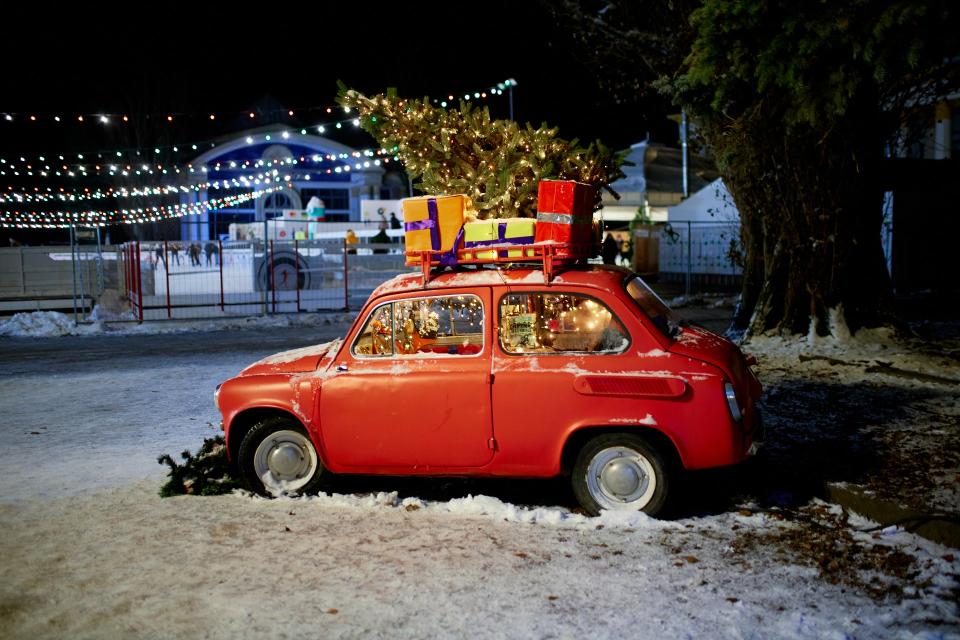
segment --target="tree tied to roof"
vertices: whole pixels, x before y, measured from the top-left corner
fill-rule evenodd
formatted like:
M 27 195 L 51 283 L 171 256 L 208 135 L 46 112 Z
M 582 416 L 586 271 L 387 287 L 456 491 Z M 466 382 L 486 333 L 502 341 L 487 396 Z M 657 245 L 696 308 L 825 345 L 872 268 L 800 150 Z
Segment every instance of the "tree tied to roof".
M 465 194 L 470 197 L 479 218 L 536 217 L 538 182 L 543 179 L 577 180 L 597 187 L 597 207 L 600 202 L 600 191 L 602 187 L 618 197 L 608 185 L 624 175 L 620 169 L 625 159 L 598 141 L 581 148 L 577 139 L 569 141 L 557 137 L 558 128 L 524 126 L 510 120 L 491 120 L 488 108 L 472 108 L 469 103 L 461 102 L 458 110 L 433 107 L 427 99 L 401 99 L 394 90 L 370 98 L 341 84 L 337 101 L 343 106 L 358 112 L 361 126 L 377 140 L 381 147 L 391 150 L 400 158 L 411 178 L 419 181 L 416 187 L 428 195 Z

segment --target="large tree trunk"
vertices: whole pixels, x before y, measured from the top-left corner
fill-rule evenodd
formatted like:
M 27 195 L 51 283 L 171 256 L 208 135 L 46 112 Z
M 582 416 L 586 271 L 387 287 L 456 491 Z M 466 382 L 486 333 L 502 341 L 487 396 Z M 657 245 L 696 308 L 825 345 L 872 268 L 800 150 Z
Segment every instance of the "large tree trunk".
M 839 135 L 816 136 L 810 131 L 797 130 L 773 136 L 768 124 L 753 131 L 741 124 L 723 129 L 708 124 L 705 135 L 717 155 L 721 171 L 741 214 L 741 234 L 745 252 L 742 296 L 731 330 L 754 334 L 768 332 L 843 336 L 864 326 L 875 326 L 892 321 L 891 288 L 881 249 L 882 195 L 876 181 L 880 151 L 854 138 L 851 145 L 850 128 Z M 853 130 L 864 131 L 864 122 L 850 123 Z

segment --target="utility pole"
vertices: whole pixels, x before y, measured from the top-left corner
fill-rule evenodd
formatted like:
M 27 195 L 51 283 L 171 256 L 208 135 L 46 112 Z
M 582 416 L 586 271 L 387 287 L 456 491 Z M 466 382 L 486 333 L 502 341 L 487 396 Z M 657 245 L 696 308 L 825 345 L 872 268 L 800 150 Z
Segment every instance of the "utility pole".
M 688 146 L 688 123 L 685 108 L 681 112 L 681 133 L 682 155 L 682 187 L 683 197 L 686 198 L 689 196 L 689 169 Z

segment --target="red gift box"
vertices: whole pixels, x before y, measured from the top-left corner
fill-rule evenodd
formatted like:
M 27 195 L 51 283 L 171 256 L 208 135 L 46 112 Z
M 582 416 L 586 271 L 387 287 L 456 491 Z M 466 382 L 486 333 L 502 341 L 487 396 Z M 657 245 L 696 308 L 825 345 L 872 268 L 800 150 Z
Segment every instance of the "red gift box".
M 593 209 L 595 198 L 595 188 L 591 185 L 574 181 L 556 180 L 542 180 L 538 186 L 538 207 L 535 242 L 550 242 L 564 244 L 570 246 L 557 249 L 557 257 L 593 257 L 597 252 L 596 241 L 593 230 Z

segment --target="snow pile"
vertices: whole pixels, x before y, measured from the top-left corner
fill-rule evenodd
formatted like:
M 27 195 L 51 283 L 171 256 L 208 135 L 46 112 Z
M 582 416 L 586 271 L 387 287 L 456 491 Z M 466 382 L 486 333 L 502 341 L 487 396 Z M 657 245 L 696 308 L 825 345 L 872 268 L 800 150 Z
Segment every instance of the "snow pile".
M 88 316 L 86 321 L 95 322 L 127 322 L 137 320 L 132 311 L 128 310 L 123 311 L 111 309 L 110 307 L 100 304 L 96 304 L 91 312 Z
M 414 497 L 400 499 L 397 492 L 381 492 L 358 495 L 354 494 L 321 493 L 315 496 L 282 497 L 276 492 L 277 499 L 309 503 L 321 508 L 341 508 L 374 511 L 400 510 L 409 512 L 418 511 L 431 515 L 474 516 L 486 517 L 495 521 L 576 528 L 584 530 L 592 530 L 605 527 L 626 530 L 683 528 L 680 524 L 654 519 L 641 512 L 623 511 L 604 511 L 599 517 L 590 517 L 558 507 L 524 507 L 505 502 L 495 497 L 483 495 L 470 495 L 445 501 L 427 501 Z M 239 489 L 233 495 L 255 501 L 267 499 Z
M 52 337 L 72 335 L 85 335 L 99 332 L 103 329 L 99 324 L 78 326 L 74 324 L 73 318 L 62 313 L 49 311 L 20 312 L 7 319 L 0 320 L 0 336 L 29 337 Z
M 832 336 L 818 336 L 813 332 L 806 336 L 753 336 L 741 346 L 744 351 L 757 356 L 760 361 L 760 372 L 766 366 L 794 366 L 803 362 L 807 368 L 818 368 L 832 371 L 844 380 L 864 379 L 864 373 L 886 375 L 918 384 L 960 384 L 960 371 L 955 360 L 948 356 L 942 347 L 933 346 L 918 340 L 898 339 L 893 329 L 886 327 L 859 330 L 853 335 L 840 323 Z

